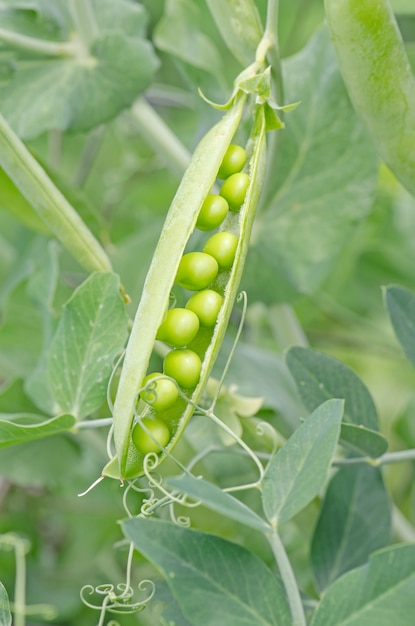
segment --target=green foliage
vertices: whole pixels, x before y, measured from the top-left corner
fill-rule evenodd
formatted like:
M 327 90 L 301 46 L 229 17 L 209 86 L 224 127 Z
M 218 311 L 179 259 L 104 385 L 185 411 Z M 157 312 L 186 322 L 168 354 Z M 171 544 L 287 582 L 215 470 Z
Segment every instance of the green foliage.
M 175 598 L 184 616 L 191 624 L 203 626 L 219 620 L 231 626 L 239 624 L 250 626 L 265 624 L 286 626 L 290 624 L 289 611 L 281 584 L 257 557 L 242 547 L 213 535 L 178 527 L 160 520 L 133 519 L 123 523 L 125 535 L 132 540 L 137 549 L 149 559 L 164 575 Z
M 7 593 L 2 583 L 0 581 L 0 626 L 11 626 L 12 622 Z
M 370 213 L 377 174 L 377 163 L 373 148 L 357 121 L 339 74 L 327 31 L 322 28 L 310 41 L 305 49 L 283 63 L 286 102 L 302 101 L 300 106 L 287 115 L 287 122 L 276 160 L 269 163 L 270 184 L 258 221 L 244 284 L 251 298 L 269 303 L 293 298 L 296 293 L 314 293 L 330 273 L 333 263 L 360 223 Z
M 49 129 L 85 131 L 111 119 L 127 106 L 151 84 L 158 62 L 148 41 L 144 40 L 145 13 L 141 6 L 122 0 L 116 4 L 106 0 L 97 4 L 97 33 L 88 50 L 82 50 L 83 42 L 69 54 L 57 51 L 51 59 L 43 56 L 42 52 L 28 60 L 25 50 L 20 53 L 18 44 L 11 43 L 8 62 L 13 64 L 13 71 L 1 90 L 0 109 L 21 138 L 32 138 Z M 59 42 L 64 44 L 72 28 L 72 20 L 65 3 L 60 2 L 47 17 L 48 28 L 59 34 Z M 45 4 L 29 2 L 11 10 L 2 6 L 2 10 L 16 19 L 29 10 L 36 11 L 38 19 L 33 21 L 25 35 L 41 39 Z
M 395 333 L 409 360 L 415 366 L 415 295 L 406 288 L 394 286 L 389 286 L 385 293 L 385 299 L 388 311 Z
M 297 384 L 301 396 L 308 409 L 312 410 L 323 401 L 333 397 L 342 398 L 346 401 L 345 410 L 345 421 L 358 425 L 362 425 L 376 429 L 378 425 L 377 413 L 373 401 L 367 388 L 351 369 L 330 357 L 307 348 L 294 347 L 287 353 L 287 364 Z
M 340 432 L 340 423 L 343 413 L 343 402 L 339 400 L 329 400 L 318 408 L 295 432 L 285 445 L 270 462 L 264 479 L 263 490 L 263 502 L 265 513 L 272 524 L 276 526 L 289 520 L 300 511 L 316 497 L 326 482 Z
M 322 626 L 334 620 L 337 625 L 348 624 L 355 626 L 372 625 L 386 626 L 392 619 L 403 626 L 410 626 L 413 621 L 413 601 L 411 596 L 414 592 L 415 578 L 414 572 L 415 546 L 403 545 L 391 547 L 375 553 L 371 556 L 368 563 L 350 572 L 342 577 L 328 589 L 311 622 L 311 626 Z
M 346 467 L 339 470 L 331 480 L 327 490 L 314 533 L 311 548 L 311 557 L 314 575 L 319 589 L 321 592 L 344 573 L 366 562 L 372 552 L 389 544 L 391 527 L 390 502 L 379 468 L 363 467 Z
M 51 390 L 59 410 L 68 412 L 80 419 L 90 414 L 102 405 L 105 399 L 109 378 L 114 366 L 114 359 L 121 351 L 125 341 L 127 332 L 127 318 L 119 292 L 119 280 L 115 274 L 95 273 L 90 276 L 74 293 L 66 305 L 50 346 L 48 361 L 48 372 Z M 106 346 L 103 353 L 101 346 Z
M 0 3 L 0 503 L 0 626 L 43 624 L 145 626 L 241 626 L 413 625 L 415 610 L 415 428 L 415 305 L 414 262 L 415 197 L 391 174 L 414 162 L 411 135 L 394 126 L 394 106 L 410 64 L 385 72 L 385 63 L 398 63 L 404 45 L 413 62 L 413 5 L 405 0 L 391 0 L 403 38 L 399 55 L 382 59 L 383 39 L 371 44 L 371 59 L 351 68 L 354 74 L 376 60 L 376 84 L 363 83 L 370 106 L 389 115 L 374 135 L 366 117 L 352 105 L 356 98 L 330 23 L 324 25 L 322 0 L 37 0 L 5 0 Z M 219 262 L 209 284 L 182 282 L 177 272 L 186 254 L 203 252 Z M 326 0 L 326 8 L 348 4 L 361 13 L 370 30 L 384 28 L 385 0 Z M 182 363 L 170 369 L 172 351 L 196 356 L 185 380 Z M 398 138 L 405 152 L 388 152 L 388 169 L 379 160 L 380 146 Z M 226 162 L 230 144 L 240 147 L 238 164 Z M 224 198 L 230 198 L 222 207 L 211 207 L 205 198 Z M 368 45 L 361 29 L 357 44 Z M 219 247 L 228 236 L 230 250 Z

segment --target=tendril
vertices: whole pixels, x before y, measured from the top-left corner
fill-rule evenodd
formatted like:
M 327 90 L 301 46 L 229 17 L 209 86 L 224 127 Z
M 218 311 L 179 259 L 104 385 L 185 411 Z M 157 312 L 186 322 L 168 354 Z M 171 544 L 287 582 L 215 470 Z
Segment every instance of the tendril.
M 189 516 L 182 515 L 176 516 L 174 508 L 174 502 L 170 503 L 169 510 L 171 521 L 177 525 L 182 527 L 189 528 L 191 524 L 191 521 Z
M 257 467 L 259 472 L 259 477 L 256 482 L 227 488 L 223 490 L 228 492 L 242 490 L 252 488 L 257 488 L 261 483 L 263 479 L 265 471 L 263 466 L 257 455 L 255 453 L 248 445 L 223 422 L 211 411 L 206 411 L 205 414 L 221 428 L 234 439 L 237 444 L 244 450 L 253 461 Z
M 115 363 L 110 376 L 107 387 L 107 395 L 106 395 L 108 407 L 110 408 L 111 414 L 113 414 L 113 408 L 114 408 L 112 399 L 111 394 L 111 390 L 115 375 L 123 359 L 125 354 L 125 350 L 123 350 L 119 356 L 115 358 Z
M 146 498 L 144 498 L 140 511 L 142 510 L 145 505 L 152 504 L 158 500 L 155 497 L 154 490 L 148 487 L 139 487 L 136 483 L 138 481 L 129 481 L 123 493 L 123 506 L 129 518 L 135 517 L 131 511 L 127 502 L 127 499 L 131 491 L 138 493 L 144 494 L 148 494 Z
M 135 613 L 144 609 L 147 604 L 153 597 L 155 593 L 155 585 L 153 581 L 149 580 L 143 580 L 137 586 L 138 592 L 145 592 L 146 596 L 142 599 L 138 599 L 134 602 L 132 602 L 135 592 L 129 582 L 125 583 L 120 583 L 116 586 L 109 583 L 102 584 L 95 587 L 89 584 L 82 587 L 80 591 L 80 598 L 84 605 L 91 609 L 101 611 L 99 625 L 103 624 L 103 620 L 106 612 L 121 614 L 128 614 Z M 93 601 L 87 597 L 93 595 L 96 599 Z M 104 599 L 99 603 L 100 597 Z
M 242 332 L 246 317 L 247 312 L 248 300 L 246 292 L 242 291 L 237 295 L 236 301 L 238 304 L 241 300 L 243 302 L 241 318 L 239 323 L 237 332 L 233 342 L 233 344 L 227 359 L 214 396 L 210 406 L 210 411 L 214 412 L 213 411 L 219 397 L 222 388 L 232 360 L 234 355 Z

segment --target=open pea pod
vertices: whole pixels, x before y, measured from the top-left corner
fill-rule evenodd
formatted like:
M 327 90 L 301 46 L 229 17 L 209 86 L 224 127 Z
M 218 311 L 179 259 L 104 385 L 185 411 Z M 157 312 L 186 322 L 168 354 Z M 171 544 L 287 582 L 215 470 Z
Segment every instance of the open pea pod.
M 415 78 L 412 72 L 405 48 L 392 8 L 387 0 L 325 0 L 326 17 L 342 76 L 355 109 L 371 136 L 379 155 L 404 186 L 415 196 Z
M 246 98 L 245 94 L 237 94 L 227 113 L 205 136 L 197 147 L 172 203 L 148 273 L 127 346 L 114 405 L 114 441 L 117 455 L 104 467 L 103 475 L 119 479 L 135 478 L 143 474 L 144 457 L 131 442 L 131 432 L 137 401 L 137 395 L 146 374 L 157 333 L 167 307 L 179 264 L 188 241 L 194 230 L 200 209 L 215 181 L 220 164 L 240 122 Z M 237 213 L 229 212 L 220 229 L 233 233 L 239 238 L 233 264 L 230 270 L 221 272 L 212 286 L 223 296 L 223 303 L 214 328 L 202 328 L 195 339 L 188 347 L 199 355 L 202 365 L 199 381 L 192 393 L 189 402 L 181 396 L 173 406 L 158 414 L 170 426 L 170 440 L 159 456 L 160 462 L 178 441 L 202 394 L 222 342 L 238 289 L 249 244 L 250 234 L 265 171 L 265 145 L 266 123 L 263 105 L 256 107 L 251 135 L 246 147 L 247 162 L 244 168 L 250 179 L 244 202 Z M 147 406 L 141 415 L 151 413 L 152 409 Z

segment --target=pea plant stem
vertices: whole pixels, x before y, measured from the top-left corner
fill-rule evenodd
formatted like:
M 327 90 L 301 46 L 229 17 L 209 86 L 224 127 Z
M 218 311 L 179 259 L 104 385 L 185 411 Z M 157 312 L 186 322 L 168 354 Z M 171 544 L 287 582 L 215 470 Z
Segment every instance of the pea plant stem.
M 20 49 L 26 50 L 44 55 L 57 56 L 71 56 L 76 54 L 78 50 L 78 45 L 76 41 L 61 42 L 57 41 L 50 41 L 24 35 L 4 28 L 0 28 L 0 41 Z
M 354 457 L 342 459 L 337 459 L 333 461 L 333 466 L 338 467 L 359 464 L 368 464 L 374 466 L 379 466 L 389 464 L 398 463 L 406 461 L 415 461 L 415 449 L 410 449 L 408 450 L 398 451 L 384 454 L 376 459 L 369 457 Z
M 108 272 L 112 271 L 111 263 L 104 250 L 77 213 L 48 176 L 44 170 L 13 131 L 4 118 L 0 114 L 0 165 L 22 194 L 28 201 L 51 231 L 62 244 L 87 271 L 101 271 Z
M 282 105 L 284 100 L 281 63 L 278 40 L 278 22 L 279 0 L 268 0 L 265 32 L 262 40 L 265 44 L 266 48 L 266 55 L 271 65 L 273 78 L 274 96 L 277 102 Z
M 303 606 L 299 590 L 292 567 L 284 547 L 277 531 L 274 529 L 267 534 L 267 538 L 270 544 L 282 578 L 291 612 L 292 626 L 306 626 L 306 620 Z
M 161 156 L 174 173 L 182 176 L 191 159 L 191 154 L 149 103 L 143 98 L 138 98 L 132 106 L 131 113 L 140 133 L 157 154 Z
M 401 512 L 395 504 L 392 509 L 392 513 L 393 529 L 394 533 L 401 541 L 408 542 L 415 542 L 415 528 L 406 518 Z
M 257 56 L 262 55 L 267 58 L 271 66 L 272 86 L 272 94 L 276 102 L 281 106 L 284 104 L 284 91 L 281 62 L 279 48 L 278 25 L 279 0 L 268 0 L 265 31 L 262 39 L 258 47 Z M 267 169 L 262 196 L 264 202 L 267 200 L 270 191 L 273 187 L 274 183 L 275 169 L 277 159 L 280 140 L 280 133 L 270 133 L 268 145 Z
M 26 547 L 24 541 L 16 541 L 15 546 L 16 570 L 14 605 L 15 626 L 25 626 L 26 589 L 26 563 L 25 559 Z
M 71 14 L 79 37 L 86 49 L 89 51 L 91 45 L 98 33 L 98 28 L 95 17 L 94 11 L 92 5 L 91 0 L 70 0 L 69 5 Z

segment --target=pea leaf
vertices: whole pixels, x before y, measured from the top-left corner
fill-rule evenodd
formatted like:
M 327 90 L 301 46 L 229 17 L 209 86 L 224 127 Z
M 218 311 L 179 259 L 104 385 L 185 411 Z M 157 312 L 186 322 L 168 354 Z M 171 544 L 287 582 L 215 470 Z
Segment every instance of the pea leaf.
M 415 545 L 402 544 L 381 550 L 371 556 L 368 564 L 351 571 L 340 578 L 327 589 L 314 615 L 310 626 L 326 626 L 331 623 L 340 626 L 390 626 L 391 622 L 402 626 L 413 626 L 415 610 Z
M 85 131 L 111 119 L 128 106 L 151 84 L 158 65 L 158 61 L 149 42 L 142 38 L 146 20 L 143 7 L 124 0 L 114 3 L 109 0 L 95 2 L 98 34 L 92 44 L 87 58 L 77 55 L 46 58 L 32 54 L 29 58 L 15 50 L 16 69 L 3 83 L 0 95 L 0 107 L 3 114 L 20 137 L 27 139 L 32 138 L 50 129 Z M 48 13 L 45 3 L 36 2 L 35 7 L 40 17 L 40 25 L 45 11 L 48 20 L 55 23 L 60 35 L 59 41 L 67 37 L 73 26 L 65 7 L 58 3 L 57 11 Z
M 191 477 L 192 476 L 182 476 L 167 479 L 168 485 L 202 502 L 205 506 L 234 520 L 255 529 L 264 532 L 269 531 L 269 525 L 260 517 L 243 503 L 213 484 L 204 480 Z
M 315 410 L 310 416 L 295 432 L 271 460 L 267 469 L 263 482 L 263 503 L 265 514 L 272 524 L 276 526 L 289 520 L 300 511 L 316 497 L 326 482 L 340 433 L 340 424 L 343 413 L 343 401 L 331 399 L 327 401 Z
M 137 550 L 159 569 L 166 580 L 185 618 L 194 626 L 206 626 L 216 623 L 228 626 L 272 626 L 289 626 L 291 619 L 284 591 L 281 584 L 272 574 L 260 559 L 244 548 L 216 536 L 180 527 L 164 521 L 151 519 L 135 518 L 123 522 L 122 526 L 125 534 L 134 544 Z
M 74 59 L 38 62 L 34 67 L 24 65 L 0 92 L 0 106 L 3 114 L 17 134 L 24 139 L 30 139 L 50 129 L 67 130 L 79 132 L 88 130 L 111 119 L 132 103 L 134 99 L 150 85 L 157 66 L 157 62 L 149 44 L 143 40 L 130 38 L 120 33 L 109 33 L 102 35 L 93 42 L 90 64 Z
M 15 379 L 10 383 L 2 386 L 0 390 L 0 413 L 21 413 L 25 412 L 30 413 L 37 413 L 38 408 L 25 393 L 22 379 Z
M 184 617 L 180 609 L 167 584 L 163 581 L 158 581 L 156 585 L 156 592 L 154 598 L 155 601 L 162 602 L 164 607 L 163 613 L 160 618 L 160 622 L 161 626 L 184 626 L 190 626 L 190 622 Z
M 283 359 L 273 351 L 239 342 L 235 351 L 235 355 L 230 364 L 226 379 L 227 386 L 238 388 L 247 396 L 261 396 L 263 400 L 263 407 L 271 408 L 279 413 L 279 421 L 278 428 L 284 436 L 288 437 L 300 424 L 299 418 L 302 408 L 294 385 Z M 214 375 L 219 378 L 225 366 L 230 348 L 229 344 L 226 340 L 215 364 Z
M 223 74 L 223 61 L 213 41 L 205 34 L 200 29 L 201 16 L 200 7 L 188 0 L 167 0 L 164 15 L 157 25 L 154 34 L 154 41 L 158 48 L 175 56 L 195 67 L 202 69 L 216 76 Z
M 415 294 L 404 287 L 396 286 L 390 286 L 385 291 L 385 301 L 393 328 L 398 339 L 406 355 L 415 367 Z
M 341 423 L 341 442 L 345 444 L 361 454 L 366 455 L 372 458 L 377 458 L 385 453 L 388 447 L 388 442 L 379 432 L 352 424 Z
M 249 65 L 254 62 L 255 58 L 256 49 L 262 37 L 263 30 L 259 14 L 255 3 L 251 0 L 207 0 L 207 4 L 226 45 L 235 57 L 244 67 Z
M 51 390 L 62 412 L 68 412 L 80 419 L 97 409 L 105 401 L 107 385 L 113 366 L 113 359 L 122 350 L 127 334 L 127 316 L 119 292 L 119 279 L 114 273 L 94 273 L 75 292 L 67 303 L 51 344 L 48 363 L 49 378 Z
M 64 434 L 23 442 L 16 446 L 9 446 L 1 449 L 0 458 L 0 475 L 17 485 L 24 486 L 49 487 L 53 488 L 68 482 L 68 472 L 70 467 L 70 475 L 72 483 L 74 475 L 79 468 L 84 469 L 81 465 L 81 457 L 80 450 L 74 438 Z
M 35 366 L 41 350 L 41 320 L 37 308 L 27 294 L 26 281 L 18 284 L 9 295 L 0 330 L 0 374 L 6 381 L 18 377 L 25 378 Z
M 372 552 L 389 544 L 391 536 L 391 519 L 390 502 L 379 469 L 367 466 L 341 468 L 334 476 L 328 487 L 314 534 L 311 549 L 311 560 L 315 579 L 319 590 L 322 591 L 345 572 L 361 565 L 366 562 Z
M 48 357 L 50 345 L 56 326 L 56 314 L 54 310 L 54 298 L 59 279 L 58 245 L 52 240 L 48 244 L 43 252 L 39 256 L 39 269 L 33 273 L 28 282 L 28 290 L 32 298 L 41 314 L 43 331 L 43 348 L 36 366 L 26 379 L 24 387 L 26 392 L 40 410 L 52 415 L 59 413 L 59 408 L 51 391 L 48 373 Z
M 286 363 L 295 381 L 302 400 L 308 410 L 312 410 L 329 398 L 344 398 L 345 405 L 344 421 L 359 426 L 363 426 L 373 430 L 378 430 L 378 416 L 373 400 L 367 388 L 357 375 L 348 367 L 334 359 L 309 348 L 293 347 L 288 352 L 286 356 Z
M 49 419 L 42 416 L 22 413 L 24 414 L 0 414 L 0 448 L 57 434 L 61 432 L 69 431 L 74 425 L 76 421 L 74 417 L 70 415 L 63 415 Z
M 284 61 L 283 66 L 285 101 L 302 103 L 285 117 L 286 128 L 278 135 L 278 154 L 269 164 L 268 193 L 264 191 L 263 206 L 256 220 L 256 227 L 244 276 L 243 285 L 252 298 L 271 303 L 293 299 L 300 293 L 312 293 L 328 277 L 339 254 L 349 243 L 359 224 L 368 214 L 372 204 L 376 185 L 378 164 L 374 151 L 357 119 L 342 82 L 326 28 L 320 30 L 300 53 Z
M 5 588 L 0 580 L 0 626 L 11 626 L 12 622 L 9 604 L 8 596 Z

